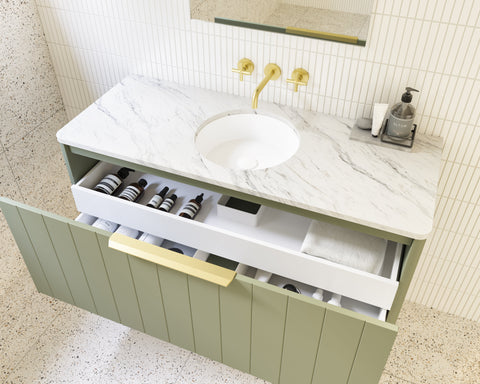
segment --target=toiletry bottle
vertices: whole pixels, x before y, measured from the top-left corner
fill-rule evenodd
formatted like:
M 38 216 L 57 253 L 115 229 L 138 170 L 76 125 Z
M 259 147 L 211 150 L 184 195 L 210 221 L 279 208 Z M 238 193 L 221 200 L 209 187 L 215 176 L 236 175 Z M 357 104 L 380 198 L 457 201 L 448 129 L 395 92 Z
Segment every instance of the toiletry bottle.
M 402 138 L 408 138 L 412 130 L 415 113 L 415 108 L 409 103 L 412 101 L 412 97 L 411 91 L 420 92 L 417 90 L 409 87 L 408 86 L 402 96 L 401 101 L 393 106 L 390 111 L 386 132 L 387 136 Z
M 122 225 L 115 230 L 115 233 L 121 234 L 135 239 L 139 236 L 140 232 L 138 230 Z
M 168 212 L 171 210 L 175 203 L 177 199 L 177 195 L 173 194 L 172 195 L 166 198 L 162 203 L 158 209 L 161 211 Z
M 201 203 L 203 200 L 203 193 L 199 195 L 194 199 L 191 199 L 182 209 L 179 214 L 179 216 L 184 217 L 189 219 L 193 219 L 201 208 Z
M 163 201 L 165 196 L 169 189 L 168 187 L 164 187 L 159 193 L 152 197 L 148 203 L 147 204 L 148 207 L 157 208 L 158 208 Z
M 113 233 L 119 226 L 119 225 L 110 221 L 105 220 L 100 218 L 98 218 L 92 225 L 93 227 L 105 230 Z
M 111 195 L 115 192 L 122 183 L 122 180 L 129 176 L 129 172 L 134 171 L 134 170 L 127 168 L 122 168 L 115 174 L 112 173 L 105 176 L 94 188 L 94 190 L 103 193 Z
M 164 239 L 155 236 L 147 233 L 143 233 L 139 238 L 138 240 L 143 241 L 147 243 L 159 246 L 163 243 Z
M 132 183 L 123 190 L 118 197 L 122 199 L 128 200 L 133 202 L 137 200 L 139 197 L 144 191 L 145 186 L 147 185 L 147 181 L 145 179 L 141 179 L 136 183 Z

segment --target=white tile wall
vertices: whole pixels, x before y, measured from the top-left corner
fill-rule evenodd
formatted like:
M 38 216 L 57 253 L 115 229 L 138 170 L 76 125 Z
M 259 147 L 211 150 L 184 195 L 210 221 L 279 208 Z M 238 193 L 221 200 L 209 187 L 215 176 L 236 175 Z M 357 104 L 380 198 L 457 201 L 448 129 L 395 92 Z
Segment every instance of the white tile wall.
M 276 62 L 283 70 L 282 80 L 268 85 L 261 97 L 266 100 L 350 118 L 370 115 L 373 102 L 397 103 L 406 85 L 422 90 L 413 100 L 418 107 L 417 123 L 421 132 L 443 136 L 445 140 L 444 160 L 439 189 L 435 228 L 427 244 L 409 293 L 410 300 L 480 321 L 480 126 L 480 77 L 480 2 L 476 0 L 449 1 L 445 0 L 388 0 L 375 2 L 367 48 L 220 25 L 189 19 L 189 0 L 36 0 L 39 10 L 65 104 L 70 118 L 74 116 L 127 74 L 137 73 L 239 95 L 250 95 L 262 76 L 262 68 L 269 62 Z M 285 82 L 286 77 L 297 67 L 305 67 L 310 73 L 310 84 L 295 95 Z M 230 70 L 242 56 L 254 60 L 257 70 L 241 84 Z

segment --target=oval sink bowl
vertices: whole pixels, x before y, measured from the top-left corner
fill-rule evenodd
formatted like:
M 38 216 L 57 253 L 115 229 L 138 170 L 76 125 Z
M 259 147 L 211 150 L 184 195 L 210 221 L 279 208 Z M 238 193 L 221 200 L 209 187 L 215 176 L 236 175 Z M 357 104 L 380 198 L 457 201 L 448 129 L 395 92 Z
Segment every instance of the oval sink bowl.
M 269 168 L 283 163 L 295 154 L 299 146 L 299 137 L 294 127 L 289 122 L 265 115 L 253 113 L 236 113 L 227 115 L 223 114 L 207 120 L 198 130 L 195 141 L 196 147 L 204 158 L 223 167 L 235 170 L 249 170 Z

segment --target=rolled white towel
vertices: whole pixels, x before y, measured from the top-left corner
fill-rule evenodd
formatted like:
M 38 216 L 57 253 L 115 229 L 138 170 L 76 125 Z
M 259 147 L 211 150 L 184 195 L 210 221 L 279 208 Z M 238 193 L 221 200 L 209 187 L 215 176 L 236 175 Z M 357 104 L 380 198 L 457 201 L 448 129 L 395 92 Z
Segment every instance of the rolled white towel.
M 383 239 L 319 221 L 312 221 L 305 239 L 302 245 L 301 251 L 310 255 L 320 257 L 341 264 L 378 275 L 381 270 L 387 246 L 387 241 Z

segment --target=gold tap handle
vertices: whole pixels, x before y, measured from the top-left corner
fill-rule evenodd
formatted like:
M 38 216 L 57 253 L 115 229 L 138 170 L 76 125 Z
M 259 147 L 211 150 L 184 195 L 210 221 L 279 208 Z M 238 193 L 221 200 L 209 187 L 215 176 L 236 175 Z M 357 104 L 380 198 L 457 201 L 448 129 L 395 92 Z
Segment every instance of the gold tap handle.
M 309 73 L 305 70 L 301 68 L 296 68 L 292 73 L 292 78 L 290 79 L 286 79 L 287 83 L 293 84 L 295 85 L 294 89 L 294 93 L 298 91 L 298 87 L 299 85 L 306 86 L 308 82 L 309 78 Z
M 238 68 L 232 68 L 232 72 L 241 74 L 240 75 L 240 81 L 243 81 L 243 76 L 246 75 L 251 75 L 254 69 L 254 63 L 250 60 L 246 58 L 244 58 L 238 61 Z

